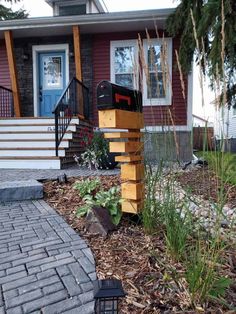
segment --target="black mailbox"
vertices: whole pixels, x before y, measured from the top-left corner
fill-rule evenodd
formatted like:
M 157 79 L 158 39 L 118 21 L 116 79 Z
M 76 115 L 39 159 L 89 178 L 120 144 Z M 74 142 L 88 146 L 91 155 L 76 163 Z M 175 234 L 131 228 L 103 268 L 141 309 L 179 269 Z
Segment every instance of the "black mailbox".
M 98 110 L 115 109 L 119 109 L 137 112 L 142 112 L 142 93 L 137 90 L 131 89 L 118 85 L 112 83 L 108 81 L 101 81 L 97 87 L 97 106 Z

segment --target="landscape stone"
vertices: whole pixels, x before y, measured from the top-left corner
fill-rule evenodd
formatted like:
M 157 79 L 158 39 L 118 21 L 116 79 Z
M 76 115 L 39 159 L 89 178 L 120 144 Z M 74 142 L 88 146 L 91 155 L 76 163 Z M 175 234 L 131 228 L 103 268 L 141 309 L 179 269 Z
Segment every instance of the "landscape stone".
M 106 237 L 109 231 L 112 231 L 116 229 L 116 226 L 112 223 L 111 218 L 107 210 L 107 209 L 100 207 L 93 207 L 88 213 L 86 219 L 86 228 L 90 233 L 94 234 L 98 234 L 104 237 Z
M 0 182 L 0 200 L 3 201 L 14 201 L 29 200 L 34 199 L 34 200 L 43 198 L 43 185 L 37 181 L 35 180 L 26 180 L 24 181 L 10 181 Z

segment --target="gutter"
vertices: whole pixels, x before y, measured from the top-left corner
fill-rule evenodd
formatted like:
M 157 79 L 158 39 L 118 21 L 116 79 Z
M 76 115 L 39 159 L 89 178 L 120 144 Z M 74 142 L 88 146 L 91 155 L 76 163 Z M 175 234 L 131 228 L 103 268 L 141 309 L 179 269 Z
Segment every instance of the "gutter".
M 61 16 L 34 18 L 15 20 L 0 21 L 0 31 L 19 29 L 34 28 L 58 26 L 82 25 L 88 25 L 110 23 L 138 22 L 142 21 L 153 20 L 157 19 L 160 20 L 165 20 L 176 9 L 166 9 L 150 10 L 140 11 L 120 12 L 104 13 L 94 14 L 90 14 L 74 16 Z

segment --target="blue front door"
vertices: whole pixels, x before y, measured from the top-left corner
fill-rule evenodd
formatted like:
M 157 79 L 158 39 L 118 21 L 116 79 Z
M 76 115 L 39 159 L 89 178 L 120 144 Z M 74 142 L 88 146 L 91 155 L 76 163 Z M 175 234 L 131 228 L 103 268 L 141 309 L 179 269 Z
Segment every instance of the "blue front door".
M 39 99 L 38 104 L 39 102 L 39 116 L 52 116 L 52 112 L 65 87 L 65 52 L 45 52 L 43 53 L 39 53 L 38 57 L 39 63 L 39 91 L 38 95 Z

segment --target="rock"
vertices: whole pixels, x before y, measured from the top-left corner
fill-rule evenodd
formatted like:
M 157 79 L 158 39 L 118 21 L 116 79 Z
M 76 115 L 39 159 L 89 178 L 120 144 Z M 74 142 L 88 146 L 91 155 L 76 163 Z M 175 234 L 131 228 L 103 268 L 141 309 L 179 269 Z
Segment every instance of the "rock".
M 225 229 L 230 227 L 230 222 L 226 220 L 222 220 L 221 223 L 221 227 Z
M 69 182 L 68 181 L 66 174 L 64 173 L 63 175 L 59 175 L 57 178 L 57 182 L 60 184 L 65 183 Z
M 199 207 L 198 208 L 198 204 L 197 206 L 194 202 L 190 201 L 189 206 L 190 211 L 192 212 L 196 212 Z
M 100 207 L 93 207 L 88 213 L 86 219 L 86 226 L 85 226 L 88 231 L 93 234 L 98 234 L 104 237 L 106 237 L 109 231 L 112 231 L 116 229 L 116 226 L 112 223 L 111 218 L 106 208 Z

